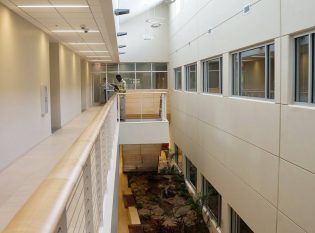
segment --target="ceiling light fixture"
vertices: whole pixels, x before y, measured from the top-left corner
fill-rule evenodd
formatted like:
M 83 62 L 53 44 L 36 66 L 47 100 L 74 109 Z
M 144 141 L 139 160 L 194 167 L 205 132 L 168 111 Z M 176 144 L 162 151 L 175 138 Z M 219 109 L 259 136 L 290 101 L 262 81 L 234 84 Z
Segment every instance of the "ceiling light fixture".
M 118 48 L 124 48 L 128 46 L 125 45 L 119 45 Z
M 53 30 L 50 32 L 57 33 L 88 33 L 86 32 L 93 33 L 99 33 L 99 31 L 97 30 L 87 30 L 89 31 L 83 30 Z
M 113 60 L 87 60 L 90 62 L 111 62 Z
M 90 42 L 71 42 L 68 44 L 73 45 L 104 45 L 104 43 Z
M 112 56 L 86 56 L 89 58 L 107 58 Z
M 87 5 L 18 5 L 19 8 L 89 8 L 89 6 Z
M 99 51 L 87 50 L 84 50 L 80 51 L 77 52 L 81 53 L 94 53 L 92 52 L 97 53 L 108 53 L 108 51 Z

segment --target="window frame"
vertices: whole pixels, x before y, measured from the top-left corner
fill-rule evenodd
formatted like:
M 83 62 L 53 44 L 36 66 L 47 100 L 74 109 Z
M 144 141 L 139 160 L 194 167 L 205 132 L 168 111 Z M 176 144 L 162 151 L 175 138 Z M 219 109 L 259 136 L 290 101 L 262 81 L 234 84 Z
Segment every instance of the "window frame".
M 270 85 L 271 73 L 269 67 L 270 69 L 270 47 L 273 46 L 274 48 L 274 60 L 275 58 L 275 42 L 273 41 L 271 42 L 266 42 L 268 43 L 261 44 L 254 46 L 249 47 L 245 49 L 239 50 L 236 51 L 231 53 L 232 67 L 232 96 L 235 97 L 246 98 L 270 101 L 274 102 L 275 100 L 275 84 L 274 86 L 274 94 L 273 98 L 270 98 L 270 91 L 269 89 Z M 264 97 L 255 97 L 243 95 L 241 95 L 241 82 L 242 72 L 241 74 L 242 63 L 241 54 L 248 51 L 253 50 L 259 48 L 264 48 L 265 50 L 265 77 L 264 84 L 265 82 L 264 89 Z M 234 57 L 237 57 L 238 61 L 237 84 L 237 93 L 234 92 L 235 88 L 235 72 Z M 274 72 L 274 79 L 276 78 Z M 276 63 L 277 62 L 274 62 L 274 67 Z M 274 82 L 275 83 L 275 79 Z
M 196 166 L 190 161 L 186 155 L 185 154 L 185 159 L 186 175 L 186 179 L 189 183 L 195 192 L 197 191 L 198 175 L 198 170 Z M 196 169 L 196 184 L 193 184 L 191 180 L 190 173 L 191 175 L 190 169 L 190 165 L 192 164 Z
M 315 31 L 310 31 L 310 32 L 299 34 L 294 36 L 293 39 L 293 93 L 293 103 L 299 105 L 306 105 L 311 106 L 315 104 Z M 298 75 L 297 76 L 298 71 L 297 66 L 298 68 L 297 49 L 297 39 L 305 36 L 309 36 L 308 43 L 309 43 L 308 50 L 308 101 L 306 102 L 298 101 L 297 98 L 297 87 L 298 87 L 297 83 Z
M 254 232 L 248 225 L 238 214 L 231 206 L 230 209 L 230 232 L 233 233 L 241 233 L 240 231 L 241 221 L 254 233 Z
M 182 75 L 183 71 L 182 73 L 182 67 L 176 67 L 178 68 L 174 68 L 175 77 L 174 81 L 175 80 L 174 90 L 178 91 L 182 91 L 183 90 L 182 79 L 183 73 Z M 177 75 L 178 71 L 180 71 L 180 81 L 181 85 L 179 89 L 177 85 L 177 80 L 178 76 Z
M 216 227 L 221 227 L 222 219 L 222 196 L 212 184 L 203 176 L 202 179 L 202 193 L 203 197 L 208 198 L 207 196 L 208 195 L 206 192 L 207 186 L 206 188 L 207 183 L 211 185 L 213 188 L 218 194 L 219 195 L 218 204 L 217 209 L 218 207 L 218 217 L 215 216 L 215 215 L 208 205 L 207 206 L 208 199 L 203 204 L 205 208 L 206 208 L 210 215 L 214 220 L 217 225 Z
M 180 172 L 182 173 L 184 168 L 180 166 L 178 161 L 179 149 L 182 153 L 181 152 L 182 156 L 182 164 L 183 166 L 184 158 L 183 152 L 176 143 L 174 143 L 175 152 L 174 159 L 176 165 L 179 171 Z
M 197 62 L 193 62 L 195 63 L 192 63 L 185 65 L 185 91 L 187 92 L 196 93 L 198 90 L 198 84 L 197 82 L 198 80 L 197 74 L 198 70 L 197 72 L 198 67 L 197 66 Z M 191 73 L 189 72 L 188 71 L 191 66 L 195 66 L 195 78 L 196 86 L 195 90 L 190 90 L 190 75 L 187 75 Z
M 219 56 L 217 56 L 203 60 L 202 63 L 202 93 L 206 94 L 221 95 L 223 94 L 223 56 L 221 55 Z M 208 70 L 207 68 L 208 62 L 212 61 L 216 61 L 214 60 L 219 60 L 219 93 L 207 91 L 205 90 L 209 88 L 208 78 Z

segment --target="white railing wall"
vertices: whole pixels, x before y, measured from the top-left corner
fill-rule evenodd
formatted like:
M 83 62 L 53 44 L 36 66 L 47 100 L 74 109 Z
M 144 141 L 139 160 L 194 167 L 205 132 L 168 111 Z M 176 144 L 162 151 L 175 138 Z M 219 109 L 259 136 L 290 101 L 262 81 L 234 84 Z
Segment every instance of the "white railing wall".
M 67 232 L 100 232 L 101 228 L 103 232 L 110 233 L 116 231 L 117 223 L 117 205 L 115 193 L 118 179 L 117 173 L 118 155 L 118 141 L 119 125 L 117 121 L 118 112 L 117 109 L 117 98 L 114 96 L 105 106 L 100 113 L 67 152 L 61 160 L 27 202 L 12 220 L 3 232 L 36 232 L 40 233 Z

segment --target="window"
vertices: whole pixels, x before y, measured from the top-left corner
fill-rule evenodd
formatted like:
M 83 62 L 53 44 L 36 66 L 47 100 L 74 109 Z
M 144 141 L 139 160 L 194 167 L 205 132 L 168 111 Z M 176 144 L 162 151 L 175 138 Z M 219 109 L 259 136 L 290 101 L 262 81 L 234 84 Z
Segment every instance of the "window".
M 181 67 L 177 68 L 175 70 L 175 90 L 182 90 L 182 74 Z
M 211 59 L 203 62 L 203 92 L 208 93 L 214 93 L 221 94 L 222 92 L 222 57 L 219 58 Z
M 222 208 L 221 206 L 222 198 L 220 194 L 217 191 L 206 179 L 207 178 L 203 178 L 203 195 L 205 198 L 205 203 L 204 203 L 206 207 L 209 211 L 212 216 L 215 220 L 218 226 L 222 225 L 221 224 L 221 212 Z
M 314 103 L 315 101 L 315 96 L 314 86 L 315 88 L 314 76 L 315 58 L 314 60 L 315 48 L 315 34 L 309 34 L 295 39 L 295 102 Z
M 186 178 L 188 179 L 195 189 L 196 189 L 197 185 L 197 169 L 190 160 L 186 157 Z
M 104 64 L 105 68 L 99 69 L 100 70 L 93 69 L 93 75 L 97 75 L 101 74 L 108 77 L 108 83 L 117 83 L 116 79 L 116 75 L 119 73 L 126 82 L 127 90 L 142 89 L 168 89 L 168 78 L 167 63 L 121 63 L 119 64 Z M 108 91 L 113 92 L 113 89 Z
M 233 67 L 233 95 L 273 99 L 274 97 L 274 44 L 268 45 L 241 52 L 236 53 L 232 55 Z
M 186 68 L 186 91 L 195 92 L 197 91 L 197 67 L 196 62 L 195 64 L 187 65 Z
M 175 162 L 181 171 L 182 169 L 183 171 L 183 153 L 181 149 L 175 144 Z
M 254 233 L 249 227 L 238 215 L 231 207 L 231 233 Z

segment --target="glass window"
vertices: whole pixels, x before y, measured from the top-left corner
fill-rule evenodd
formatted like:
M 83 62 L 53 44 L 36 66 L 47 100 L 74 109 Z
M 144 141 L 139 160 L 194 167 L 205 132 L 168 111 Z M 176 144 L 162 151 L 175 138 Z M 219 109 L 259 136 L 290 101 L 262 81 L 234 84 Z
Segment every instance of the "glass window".
M 123 72 L 125 73 L 120 73 L 121 77 L 126 81 L 126 88 L 129 89 L 135 89 L 135 73 L 133 72 Z
M 136 63 L 136 71 L 151 71 L 151 63 Z
M 183 170 L 183 153 L 181 149 L 175 144 L 175 162 L 178 166 L 180 170 Z
M 187 179 L 188 179 L 195 189 L 196 189 L 197 185 L 197 169 L 190 160 L 186 157 L 186 175 Z
M 135 64 L 133 63 L 123 63 L 119 64 L 119 70 L 120 72 L 125 71 L 135 71 Z
M 267 97 L 270 99 L 274 99 L 275 81 L 275 50 L 274 45 L 269 45 L 268 54 L 268 73 L 269 71 L 268 80 L 268 90 L 267 88 L 268 93 Z
M 107 64 L 107 72 L 118 72 L 118 64 Z
M 233 54 L 233 94 L 235 95 L 253 97 L 274 99 L 274 45 L 272 44 L 238 53 Z
M 166 72 L 153 72 L 152 75 L 152 88 L 155 89 L 167 89 L 168 84 L 167 81 L 168 83 L 168 79 L 167 77 L 168 73 Z
M 258 48 L 247 51 L 241 53 L 241 66 L 240 95 L 243 96 L 258 97 L 265 98 L 265 58 L 266 56 L 265 47 Z
M 119 73 L 108 73 L 107 76 L 107 80 L 109 84 L 118 84 L 118 81 L 116 79 L 116 75 Z
M 167 71 L 167 63 L 152 63 L 152 71 Z
M 203 62 L 204 75 L 203 78 L 203 91 L 207 93 L 222 93 L 222 58 L 215 58 L 217 59 L 213 59 Z
M 220 226 L 221 222 L 221 203 L 222 199 L 221 196 L 213 186 L 204 178 L 203 179 L 203 196 L 205 197 L 205 201 L 204 203 L 207 208 L 215 220 L 218 226 Z
M 190 65 L 186 66 L 186 89 L 187 91 L 196 92 L 197 90 L 197 65 L 195 64 Z
M 182 74 L 181 67 L 177 68 L 175 70 L 175 90 L 182 90 Z
M 151 73 L 149 72 L 137 72 L 136 75 L 136 89 L 151 89 Z
M 239 69 L 240 71 L 239 66 L 240 66 L 239 63 L 239 53 L 235 54 L 233 54 L 233 95 L 239 95 Z
M 254 233 L 249 227 L 231 207 L 231 233 Z
M 309 93 L 309 58 L 310 60 L 309 48 L 310 44 L 309 43 L 309 35 L 301 37 L 300 37 L 296 39 L 295 44 L 296 42 L 296 70 L 295 74 L 296 78 L 295 87 L 295 101 L 300 102 L 310 102 L 309 97 L 308 99 Z

